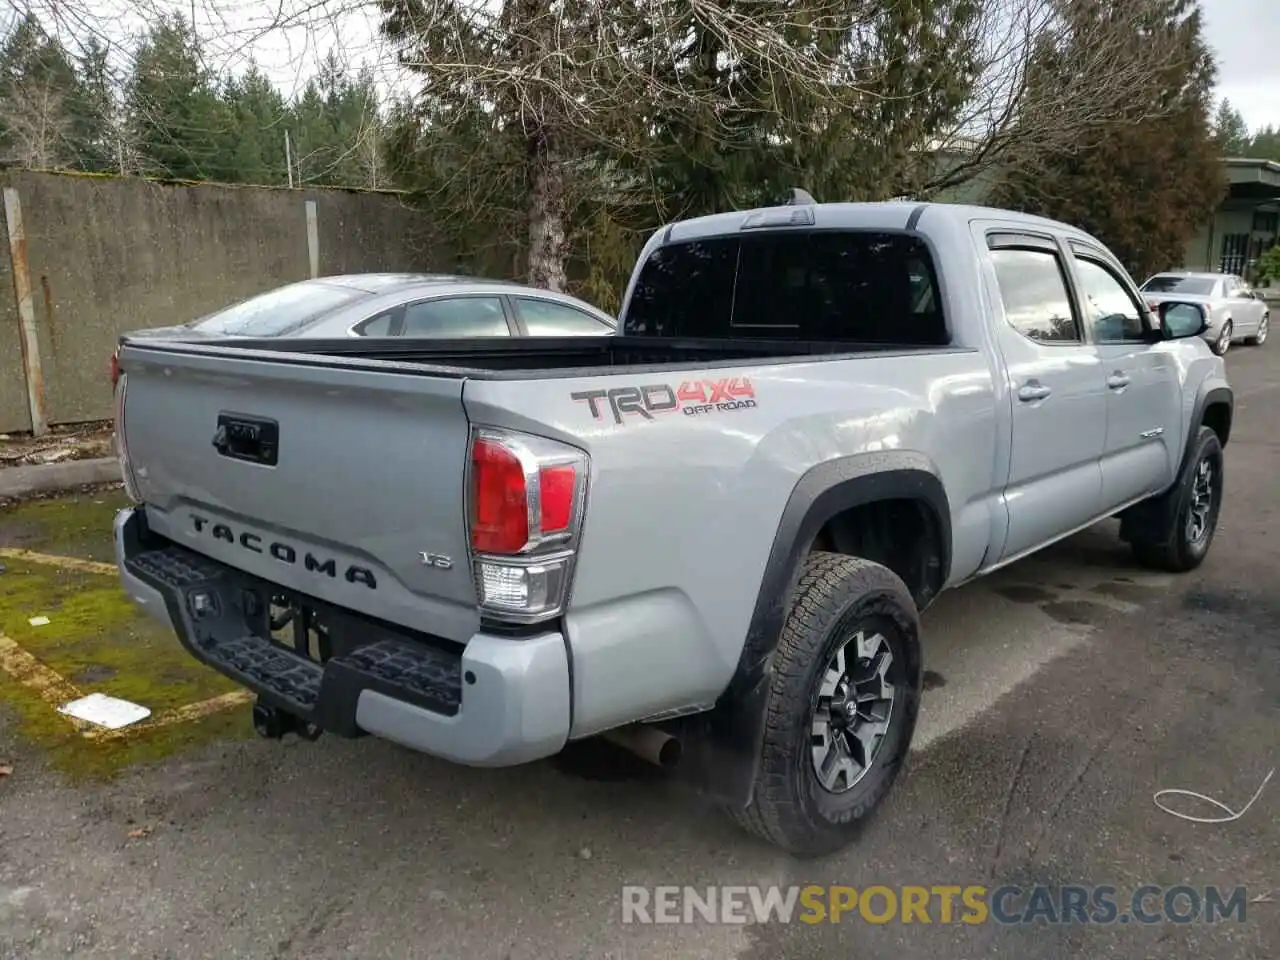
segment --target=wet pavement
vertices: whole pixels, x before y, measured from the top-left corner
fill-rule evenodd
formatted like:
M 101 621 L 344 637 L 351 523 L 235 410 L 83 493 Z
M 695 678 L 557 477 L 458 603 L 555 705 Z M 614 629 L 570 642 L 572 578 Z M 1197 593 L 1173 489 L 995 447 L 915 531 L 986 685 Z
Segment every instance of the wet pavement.
M 1164 787 L 1198 790 L 1239 810 L 1280 757 L 1280 444 L 1273 425 L 1280 398 L 1280 355 L 1266 348 L 1232 350 L 1226 361 L 1238 396 L 1222 522 L 1211 556 L 1198 573 L 1176 578 L 1141 571 L 1106 523 L 942 599 L 924 618 L 929 681 L 916 748 L 906 773 L 857 846 L 822 861 L 801 863 L 747 838 L 702 802 L 647 772 L 584 749 L 556 761 L 496 772 L 458 768 L 373 740 L 270 743 L 248 739 L 243 707 L 156 732 L 157 744 L 60 742 L 43 730 L 27 692 L 0 678 L 0 757 L 14 772 L 0 780 L 0 957 L 721 958 L 1060 958 L 1077 949 L 1089 957 L 1264 958 L 1280 956 L 1280 773 L 1242 819 L 1219 825 L 1189 823 L 1158 809 L 1151 796 Z M 870 922 L 855 912 L 836 924 L 623 924 L 623 885 L 811 884 L 852 886 L 1114 886 L 1122 907 L 1141 885 L 1246 888 L 1245 921 L 1081 924 Z M 51 569 L 0 556 L 0 625 L 89 689 L 107 688 L 120 674 L 148 677 L 134 699 L 170 697 L 162 705 L 218 694 L 218 678 L 191 679 L 181 659 L 122 611 L 108 612 L 91 631 L 88 602 L 109 608 L 110 576 L 71 570 L 60 594 L 10 586 L 12 576 L 52 578 Z M 0 547 L 105 559 L 95 522 L 47 523 L 8 511 L 0 515 Z M 62 646 L 26 623 L 38 605 L 54 626 L 71 621 Z M 110 674 L 84 674 L 112 643 L 131 652 Z M 112 502 L 87 505 L 109 519 Z

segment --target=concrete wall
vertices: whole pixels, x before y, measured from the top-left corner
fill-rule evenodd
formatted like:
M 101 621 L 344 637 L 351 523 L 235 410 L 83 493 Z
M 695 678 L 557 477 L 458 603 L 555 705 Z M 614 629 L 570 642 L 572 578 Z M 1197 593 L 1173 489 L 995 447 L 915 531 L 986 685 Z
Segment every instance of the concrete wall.
M 130 330 L 185 321 L 277 285 L 308 277 L 310 270 L 304 201 L 316 201 L 320 274 L 389 270 L 450 270 L 454 266 L 426 216 L 393 193 L 173 184 L 141 180 L 12 171 L 0 178 L 20 195 L 49 421 L 54 424 L 109 418 L 113 413 L 107 361 L 119 335 Z M 18 321 L 8 244 L 0 256 L 0 432 L 31 429 L 17 334 Z

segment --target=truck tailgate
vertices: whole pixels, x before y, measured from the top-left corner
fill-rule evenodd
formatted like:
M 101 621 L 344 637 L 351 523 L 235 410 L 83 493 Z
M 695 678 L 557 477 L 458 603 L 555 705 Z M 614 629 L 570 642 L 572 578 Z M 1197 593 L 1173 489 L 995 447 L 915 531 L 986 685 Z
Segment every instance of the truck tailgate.
M 241 570 L 308 595 L 414 629 L 465 642 L 480 623 L 468 561 L 464 487 L 469 428 L 461 398 L 463 379 L 386 369 L 353 369 L 335 361 L 299 363 L 236 352 L 174 353 L 159 345 L 126 344 L 119 355 L 125 392 L 124 431 L 129 458 L 151 531 Z

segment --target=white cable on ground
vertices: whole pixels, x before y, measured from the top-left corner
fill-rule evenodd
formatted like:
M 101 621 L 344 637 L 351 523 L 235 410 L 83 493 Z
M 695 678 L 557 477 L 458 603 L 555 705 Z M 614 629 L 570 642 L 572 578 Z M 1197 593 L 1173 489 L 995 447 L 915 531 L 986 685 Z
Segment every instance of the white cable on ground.
M 1266 776 L 1253 796 L 1238 813 L 1216 799 L 1191 791 L 1179 789 L 1166 789 L 1156 792 L 1153 796 L 1153 802 L 1161 809 L 1173 816 L 1190 822 L 1206 824 L 1217 824 L 1231 822 L 1240 819 L 1258 799 L 1276 771 L 1274 767 Z M 1227 816 L 1213 818 L 1197 817 L 1171 809 L 1160 801 L 1160 797 L 1167 794 L 1176 794 L 1193 798 L 1213 805 L 1224 811 Z

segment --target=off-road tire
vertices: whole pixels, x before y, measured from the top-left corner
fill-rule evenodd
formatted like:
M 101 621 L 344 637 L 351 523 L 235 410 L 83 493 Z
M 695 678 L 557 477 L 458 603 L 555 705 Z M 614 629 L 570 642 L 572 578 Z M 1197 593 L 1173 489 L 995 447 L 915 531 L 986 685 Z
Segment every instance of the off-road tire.
M 1203 562 L 1215 535 L 1224 492 L 1223 451 L 1217 434 L 1208 426 L 1200 426 L 1192 453 L 1177 484 L 1160 498 L 1150 504 L 1142 522 L 1135 523 L 1128 538 L 1138 563 L 1150 568 L 1179 573 L 1195 569 Z M 1207 535 L 1194 543 L 1188 536 L 1188 519 L 1193 503 L 1193 490 L 1198 469 L 1205 460 L 1211 461 L 1214 476 Z
M 853 842 L 893 785 L 907 756 L 919 709 L 922 673 L 918 613 L 907 586 L 889 568 L 863 559 L 825 552 L 812 552 L 805 561 L 774 656 L 765 707 L 764 729 L 752 799 L 746 807 L 728 811 L 745 830 L 799 857 L 814 857 L 834 852 Z M 835 650 L 860 629 L 874 629 L 887 639 L 893 658 L 888 677 L 894 684 L 894 703 L 888 727 L 866 773 L 845 793 L 828 792 L 819 781 L 812 764 L 811 729 L 820 680 Z

